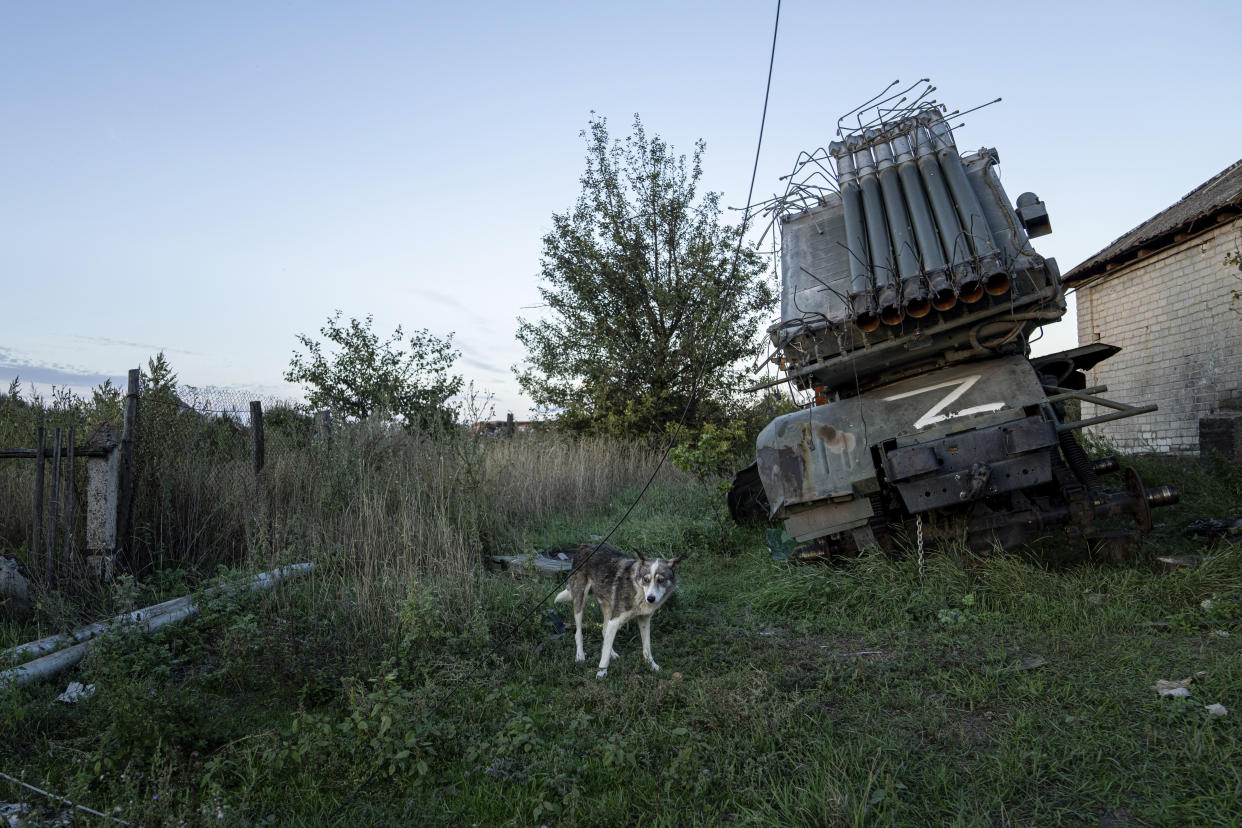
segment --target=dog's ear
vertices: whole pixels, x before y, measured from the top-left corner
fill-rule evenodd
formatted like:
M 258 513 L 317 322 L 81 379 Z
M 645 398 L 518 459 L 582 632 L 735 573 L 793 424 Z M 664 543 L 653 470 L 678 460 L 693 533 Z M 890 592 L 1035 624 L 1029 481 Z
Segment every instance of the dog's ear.
M 672 568 L 675 569 L 679 563 L 685 559 L 688 555 L 682 555 L 675 558 L 667 560 L 668 565 Z
M 642 563 L 646 563 L 647 559 L 641 552 L 636 550 L 635 552 L 636 560 Z

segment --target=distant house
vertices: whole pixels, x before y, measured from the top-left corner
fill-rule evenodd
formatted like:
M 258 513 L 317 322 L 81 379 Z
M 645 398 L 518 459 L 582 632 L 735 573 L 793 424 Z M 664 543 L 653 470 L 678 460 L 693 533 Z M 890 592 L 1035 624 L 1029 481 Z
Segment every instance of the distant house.
M 530 421 L 515 421 L 510 413 L 508 420 L 477 421 L 471 425 L 472 435 L 484 434 L 490 436 L 511 436 L 515 433 L 523 433 L 531 431 L 535 424 Z
M 1242 273 L 1224 258 L 1242 248 L 1242 164 L 1240 160 L 1197 188 L 1175 204 L 1130 231 L 1064 275 L 1065 286 L 1077 288 L 1079 345 L 1101 342 L 1122 347 L 1122 351 L 1088 372 L 1088 385 L 1107 385 L 1107 398 L 1134 404 L 1157 403 L 1160 411 L 1097 425 L 1091 430 L 1122 450 L 1197 454 L 1212 447 L 1242 461 L 1242 304 L 1236 293 L 1242 289 Z M 1084 418 L 1107 412 L 1084 404 Z

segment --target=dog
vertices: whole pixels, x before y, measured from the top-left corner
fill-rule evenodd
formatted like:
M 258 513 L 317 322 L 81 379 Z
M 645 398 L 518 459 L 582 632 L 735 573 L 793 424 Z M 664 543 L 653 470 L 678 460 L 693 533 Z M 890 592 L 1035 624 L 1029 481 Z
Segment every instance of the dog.
M 618 657 L 613 647 L 617 632 L 628 620 L 637 619 L 641 636 L 643 656 L 654 671 L 661 669 L 651 656 L 650 627 L 652 616 L 676 589 L 676 568 L 685 556 L 670 559 L 638 557 L 631 558 L 611 547 L 604 545 L 583 544 L 570 554 L 574 567 L 566 588 L 555 597 L 554 602 L 573 601 L 575 625 L 576 662 L 586 661 L 583 639 L 583 613 L 588 595 L 593 595 L 601 607 L 603 618 L 603 642 L 600 662 L 596 677 L 601 680 L 607 675 L 610 659 Z

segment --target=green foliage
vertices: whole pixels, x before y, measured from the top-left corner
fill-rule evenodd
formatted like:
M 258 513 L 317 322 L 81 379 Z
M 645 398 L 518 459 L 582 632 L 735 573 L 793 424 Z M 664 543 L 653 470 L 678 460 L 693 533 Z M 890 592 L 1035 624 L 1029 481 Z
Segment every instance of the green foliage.
M 688 442 L 675 446 L 670 450 L 669 457 L 676 467 L 701 480 L 705 480 L 731 472 L 737 464 L 740 457 L 747 453 L 750 448 L 746 441 L 745 425 L 740 422 L 729 422 L 721 424 L 708 423 L 701 428 L 696 436 Z
M 705 364 L 698 398 L 687 421 L 692 428 L 727 417 L 736 406 L 746 376 L 738 361 L 754 358 L 760 350 L 754 334 L 775 300 L 757 253 L 744 245 L 735 261 L 736 229 L 722 224 L 719 193 L 698 194 L 704 143 L 699 141 L 689 162 L 658 136 L 649 136 L 636 115 L 631 136 L 611 142 L 604 117 L 593 118 L 584 134 L 588 149 L 581 193 L 573 209 L 552 215 L 553 228 L 543 239 L 541 294 L 550 312 L 538 322 L 519 319 L 518 338 L 528 350 L 524 369 L 515 368 L 521 386 L 539 405 L 555 409 L 562 424 L 578 432 L 645 437 L 662 434 L 666 423 L 677 420 L 689 400 L 697 369 Z
M 77 440 L 84 441 L 90 430 L 104 423 L 110 423 L 119 433 L 121 425 L 122 394 L 110 379 L 93 389 L 89 400 L 80 397 L 67 388 L 52 386 L 49 398 L 32 391 L 23 396 L 19 377 L 11 380 L 6 392 L 0 392 L 0 445 L 7 447 L 33 447 L 37 427 L 43 424 L 47 429 L 77 427 Z
M 1192 460 L 1143 460 L 1144 477 L 1182 487 L 1184 512 L 1168 510 L 1170 527 L 1149 542 L 1155 553 L 1194 543 L 1203 565 L 1167 575 L 1143 565 L 1046 564 L 1028 550 L 1001 550 L 981 561 L 958 549 L 929 549 L 922 577 L 912 555 L 870 553 L 830 566 L 774 563 L 761 526 L 733 528 L 734 557 L 717 556 L 710 492 L 674 473 L 657 481 L 610 542 L 627 551 L 688 556 L 676 594 L 654 619 L 653 648 L 663 670 L 654 674 L 642 663 L 635 626 L 624 627 L 615 645 L 622 656 L 604 682 L 573 660 L 573 632 L 566 606 L 537 603 L 558 587 L 533 573 L 488 573 L 452 545 L 507 524 L 516 549 L 574 544 L 613 525 L 638 493 L 633 470 L 611 471 L 624 462 L 648 470 L 647 456 L 579 452 L 591 441 L 529 437 L 481 442 L 473 473 L 457 470 L 449 445 L 374 424 L 352 424 L 297 454 L 269 482 L 274 526 L 285 513 L 314 525 L 291 549 L 317 562 L 313 573 L 270 590 L 200 595 L 201 615 L 150 634 L 126 627 L 101 640 L 73 679 L 97 685 L 94 697 L 69 706 L 52 701 L 60 687 L 30 686 L 0 692 L 0 769 L 134 824 L 630 824 L 636 814 L 673 814 L 677 824 L 1093 824 L 1122 811 L 1133 824 L 1231 824 L 1242 805 L 1235 769 L 1242 763 L 1242 732 L 1232 699 L 1242 680 L 1236 642 L 1242 631 L 1242 551 L 1179 537 L 1182 518 L 1237 512 L 1236 470 Z M 147 580 L 121 578 L 101 599 L 100 616 L 190 591 L 203 574 L 166 568 Z M 269 568 L 269 555 L 291 560 L 274 527 L 255 534 L 245 572 Z M 721 430 L 687 442 L 690 460 L 709 472 L 724 452 Z M 1188 700 L 1160 699 L 1150 685 L 1200 673 Z M 592 604 L 585 620 L 588 653 L 600 645 L 600 613 Z M 494 512 L 470 520 L 476 489 L 489 489 Z M 1203 707 L 1218 701 L 1232 709 L 1225 718 L 1211 718 Z M 772 547 L 790 543 L 773 529 Z
M 284 379 L 306 386 L 309 407 L 334 411 L 347 418 L 365 420 L 374 415 L 396 420 L 408 428 L 422 429 L 451 424 L 455 411 L 449 400 L 462 388 L 462 376 L 449 373 L 460 353 L 452 348 L 452 333 L 441 340 L 425 329 L 411 333 L 407 341 L 401 325 L 383 342 L 373 330 L 371 314 L 361 321 L 351 317 L 346 325 L 339 310 L 319 329 L 324 343 L 302 333 L 296 337 L 307 353 L 295 352 Z M 325 353 L 325 343 L 331 350 Z
M 753 453 L 756 440 L 760 432 L 775 418 L 800 410 L 801 406 L 782 390 L 768 390 L 757 400 L 745 408 L 739 417 L 745 432 L 745 450 L 748 455 Z
M 267 752 L 265 759 L 277 769 L 316 775 L 342 767 L 375 767 L 375 779 L 387 783 L 399 780 L 408 781 L 427 776 L 437 753 L 436 741 L 453 735 L 453 727 L 422 720 L 426 701 L 423 694 L 404 685 L 392 662 L 387 662 L 382 673 L 368 681 L 372 689 L 364 691 L 353 681 L 346 686 L 347 708 L 346 713 L 301 713 L 293 719 L 291 739 L 285 747 Z

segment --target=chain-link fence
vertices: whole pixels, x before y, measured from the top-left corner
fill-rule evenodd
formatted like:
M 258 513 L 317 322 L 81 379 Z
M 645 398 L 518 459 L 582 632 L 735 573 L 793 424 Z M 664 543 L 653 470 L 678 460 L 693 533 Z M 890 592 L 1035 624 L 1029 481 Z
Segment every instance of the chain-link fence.
M 311 449 L 314 419 L 291 402 L 271 398 L 258 400 L 241 393 L 180 388 L 176 393 L 156 388 L 143 395 L 139 407 L 137 448 L 135 452 L 133 565 L 139 569 L 170 564 L 197 567 L 209 561 L 239 560 L 250 544 L 269 506 L 262 470 L 267 464 Z

